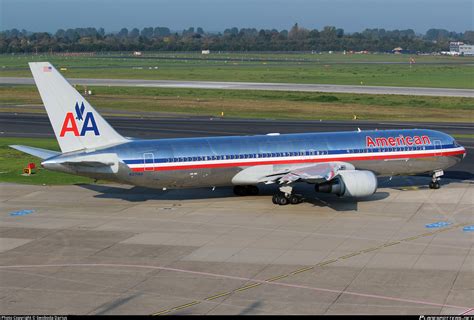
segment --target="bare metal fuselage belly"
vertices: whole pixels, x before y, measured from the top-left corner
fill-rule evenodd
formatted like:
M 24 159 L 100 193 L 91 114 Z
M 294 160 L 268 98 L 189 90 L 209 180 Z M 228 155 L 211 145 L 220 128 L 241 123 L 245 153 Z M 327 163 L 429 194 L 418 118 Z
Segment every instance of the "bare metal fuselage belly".
M 139 186 L 154 188 L 190 188 L 199 187 L 232 186 L 232 178 L 239 172 L 247 167 L 202 168 L 192 169 L 161 171 L 153 171 L 133 172 L 127 166 L 122 164 L 117 175 L 113 176 L 103 176 L 102 178 Z M 430 156 L 432 157 L 397 159 L 348 161 L 356 167 L 356 169 L 372 171 L 379 176 L 409 175 L 428 172 L 447 168 L 452 166 L 459 162 L 462 158 L 454 156 Z M 297 165 L 274 165 L 274 170 L 290 169 L 296 167 L 303 167 L 302 163 Z

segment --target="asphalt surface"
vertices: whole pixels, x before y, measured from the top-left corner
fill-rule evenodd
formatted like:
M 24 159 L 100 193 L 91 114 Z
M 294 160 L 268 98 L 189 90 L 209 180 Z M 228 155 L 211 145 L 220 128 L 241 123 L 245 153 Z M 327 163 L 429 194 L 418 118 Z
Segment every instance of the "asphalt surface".
M 112 126 L 121 134 L 128 137 L 151 139 L 229 135 L 248 135 L 274 133 L 276 132 L 283 133 L 325 132 L 338 131 L 355 131 L 359 128 L 362 130 L 416 128 L 439 130 L 449 134 L 474 134 L 474 123 L 429 123 L 357 121 L 289 121 L 232 119 L 203 117 L 161 118 L 115 117 L 106 117 Z M 49 120 L 45 114 L 0 113 L 0 137 L 54 137 L 54 133 L 50 124 Z M 458 138 L 457 141 L 467 149 L 467 156 L 461 163 L 447 170 L 445 177 L 465 180 L 474 178 L 474 140 L 467 138 Z
M 323 92 L 344 93 L 369 94 L 391 94 L 402 95 L 435 96 L 462 97 L 474 97 L 474 90 L 468 89 L 430 88 L 377 86 L 314 84 L 269 83 L 231 82 L 199 81 L 150 80 L 118 79 L 91 79 L 71 78 L 67 80 L 72 84 L 95 86 L 160 87 L 161 88 L 185 88 L 208 89 L 256 90 L 275 91 Z M 33 78 L 11 77 L 0 77 L 0 84 L 22 85 L 34 85 Z
M 381 178 L 376 194 L 363 199 L 340 198 L 331 194 L 315 194 L 312 185 L 301 184 L 295 189 L 306 200 L 298 205 L 276 206 L 271 201 L 275 186 L 261 186 L 259 196 L 236 197 L 230 187 L 171 190 L 166 191 L 119 185 L 97 185 L 43 186 L 0 183 L 0 274 L 1 310 L 6 314 L 91 314 L 103 315 L 122 314 L 164 315 L 275 314 L 413 314 L 474 315 L 474 304 L 472 298 L 474 255 L 472 201 L 474 194 L 472 155 L 448 171 L 443 179 L 441 190 L 427 188 L 429 177 L 417 176 Z M 159 138 L 327 131 L 405 128 L 426 128 L 461 134 L 472 134 L 474 124 L 317 121 L 285 121 L 206 118 L 132 118 L 123 116 L 106 118 L 122 135 L 143 138 Z M 46 114 L 0 113 L 0 137 L 54 137 L 53 131 Z M 470 152 L 474 147 L 472 139 L 458 139 Z
M 0 183 L 0 306 L 3 314 L 141 314 L 146 315 L 285 314 L 414 314 L 473 315 L 474 262 L 473 211 L 474 184 L 447 179 L 440 190 L 429 190 L 422 177 L 396 177 L 387 184 L 381 185 L 376 194 L 356 201 L 331 195 L 317 195 L 309 184 L 298 186 L 298 192 L 305 196 L 305 202 L 298 205 L 276 206 L 270 201 L 274 188 L 265 185 L 258 196 L 234 197 L 231 188 L 172 190 L 163 191 L 119 185 L 99 185 L 41 186 Z

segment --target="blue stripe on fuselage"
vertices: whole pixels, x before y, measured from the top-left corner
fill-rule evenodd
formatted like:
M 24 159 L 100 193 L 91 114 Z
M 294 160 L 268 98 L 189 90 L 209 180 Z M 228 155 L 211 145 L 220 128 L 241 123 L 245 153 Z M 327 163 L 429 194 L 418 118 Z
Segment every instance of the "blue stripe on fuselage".
M 267 152 L 244 154 L 201 155 L 183 156 L 175 156 L 172 158 L 155 158 L 153 163 L 162 163 L 177 162 L 179 161 L 169 161 L 170 159 L 185 158 L 187 159 L 179 162 L 192 162 L 220 160 L 236 160 L 254 158 L 264 159 L 268 153 L 273 154 L 268 158 L 291 157 L 327 155 L 354 154 L 377 152 L 387 152 L 420 151 L 425 151 L 439 149 L 448 149 L 458 147 L 454 143 L 450 144 L 446 144 L 439 147 L 432 145 L 402 146 L 380 147 L 366 148 L 368 147 L 361 148 L 338 150 L 326 150 L 318 151 L 314 150 L 320 154 L 307 154 L 307 151 L 304 151 L 303 155 L 299 154 L 295 155 L 287 155 L 287 153 L 291 153 L 302 152 L 300 151 Z M 145 159 L 141 158 L 142 159 L 136 159 L 122 160 L 127 164 L 143 164 Z M 240 158 L 241 155 L 252 155 L 252 157 Z M 209 157 L 212 159 L 199 159 L 204 157 Z M 229 158 L 229 156 L 233 156 L 235 158 Z M 187 158 L 193 158 L 188 161 Z M 223 159 L 224 155 L 227 159 Z M 412 150 L 405 150 L 408 148 Z M 236 156 L 240 156 L 237 159 Z
M 204 161 L 221 160 L 231 160 L 250 159 L 241 155 L 257 155 L 267 159 L 287 157 L 302 157 L 298 152 L 304 151 L 303 156 L 354 155 L 362 153 L 378 152 L 386 152 L 390 154 L 394 152 L 431 150 L 438 148 L 455 148 L 459 146 L 451 136 L 439 131 L 419 129 L 403 129 L 399 130 L 370 130 L 358 132 L 329 132 L 271 135 L 205 137 L 143 140 L 130 140 L 129 142 L 87 153 L 89 155 L 107 152 L 116 154 L 127 164 L 143 164 L 145 155 L 147 163 L 154 163 L 177 162 L 184 162 L 185 157 L 188 161 Z M 408 146 L 397 142 L 398 146 L 379 147 L 375 146 L 367 147 L 367 136 L 373 139 L 380 138 L 426 136 L 430 139 L 432 144 L 416 145 Z M 234 157 L 230 159 L 223 157 L 230 155 Z M 287 155 L 286 152 L 293 152 L 293 155 Z

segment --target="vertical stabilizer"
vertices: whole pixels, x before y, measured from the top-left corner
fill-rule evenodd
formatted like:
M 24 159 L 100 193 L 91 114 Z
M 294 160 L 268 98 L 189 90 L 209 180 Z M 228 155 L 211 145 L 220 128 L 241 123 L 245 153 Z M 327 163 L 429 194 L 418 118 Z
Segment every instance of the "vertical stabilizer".
M 33 76 L 61 149 L 63 153 L 80 150 L 99 148 L 128 141 L 114 130 L 100 115 L 68 82 L 49 62 L 35 62 L 29 64 Z

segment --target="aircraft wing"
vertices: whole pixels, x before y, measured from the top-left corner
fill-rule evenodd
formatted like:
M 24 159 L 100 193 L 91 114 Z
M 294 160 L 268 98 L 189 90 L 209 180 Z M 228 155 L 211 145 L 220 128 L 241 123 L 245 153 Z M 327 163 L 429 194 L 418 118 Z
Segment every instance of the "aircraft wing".
M 263 177 L 259 181 L 267 184 L 271 183 L 288 184 L 296 182 L 305 182 L 314 184 L 332 180 L 336 175 L 337 177 L 339 171 L 344 170 L 354 170 L 354 166 L 351 164 L 343 162 L 327 162 L 323 163 L 318 163 L 307 166 L 293 168 L 274 173 Z

